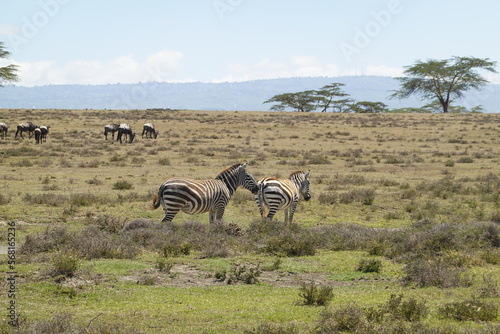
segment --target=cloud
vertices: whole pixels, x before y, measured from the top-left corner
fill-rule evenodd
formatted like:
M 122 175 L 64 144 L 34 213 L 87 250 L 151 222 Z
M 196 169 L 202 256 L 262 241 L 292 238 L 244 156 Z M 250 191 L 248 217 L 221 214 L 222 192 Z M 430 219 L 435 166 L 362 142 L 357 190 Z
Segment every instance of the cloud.
M 363 66 L 362 70 L 350 68 L 341 69 L 335 64 L 322 62 L 315 57 L 307 56 L 294 56 L 285 62 L 280 62 L 269 59 L 265 59 L 252 64 L 244 63 L 235 63 L 229 64 L 226 68 L 228 73 L 221 77 L 216 78 L 213 82 L 232 82 L 263 79 L 299 77 L 306 77 L 325 76 L 330 77 L 354 75 L 366 75 L 401 76 L 403 72 L 403 68 L 392 67 L 381 65 L 377 65 Z
M 130 83 L 160 81 L 169 81 L 173 73 L 177 71 L 184 56 L 182 52 L 171 50 L 163 50 L 150 55 L 144 61 L 139 61 L 130 55 L 121 56 L 106 62 L 97 61 L 77 60 L 70 61 L 62 65 L 52 61 L 24 62 L 11 62 L 19 66 L 20 85 L 29 86 L 56 84 L 98 84 L 121 83 Z
M 19 26 L 14 25 L 0 24 L 0 35 L 7 35 L 5 36 L 13 35 L 17 35 L 21 33 L 21 30 Z

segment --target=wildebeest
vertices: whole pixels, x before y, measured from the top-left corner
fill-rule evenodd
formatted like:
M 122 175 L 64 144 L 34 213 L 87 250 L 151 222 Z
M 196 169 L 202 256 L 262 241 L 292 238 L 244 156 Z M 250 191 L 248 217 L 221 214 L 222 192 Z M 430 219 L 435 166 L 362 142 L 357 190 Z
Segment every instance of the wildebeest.
M 125 123 L 121 124 L 120 123 L 118 130 L 117 141 L 121 141 L 119 142 L 122 143 L 122 136 L 125 136 L 125 141 L 127 141 L 127 140 L 131 143 L 132 143 L 135 137 L 135 133 L 132 130 L 129 124 Z
M 109 124 L 104 127 L 104 133 L 106 141 L 107 139 L 107 135 L 110 131 L 112 134 L 112 138 L 114 141 L 114 134 L 117 130 L 118 132 L 119 125 L 117 124 Z
M 18 134 L 24 139 L 22 132 L 28 132 L 30 138 L 32 137 L 35 129 L 39 127 L 35 124 L 31 122 L 26 122 L 28 123 L 24 123 L 17 125 L 17 130 L 15 136 L 16 139 L 18 135 Z
M 41 131 L 41 136 L 40 140 L 46 142 L 47 135 L 49 132 L 50 126 L 41 126 L 39 127 Z
M 34 135 L 36 143 L 37 144 L 41 144 L 42 142 L 41 138 L 42 136 L 42 132 L 40 128 L 38 127 L 34 129 Z
M 8 131 L 8 125 L 6 123 L 2 122 L 0 122 L 0 133 L 2 134 L 2 138 L 5 139 L 6 136 Z
M 156 131 L 153 124 L 151 123 L 145 123 L 143 127 L 142 137 L 143 139 L 145 134 L 146 136 L 146 138 L 152 138 L 156 139 L 158 134 L 158 131 Z

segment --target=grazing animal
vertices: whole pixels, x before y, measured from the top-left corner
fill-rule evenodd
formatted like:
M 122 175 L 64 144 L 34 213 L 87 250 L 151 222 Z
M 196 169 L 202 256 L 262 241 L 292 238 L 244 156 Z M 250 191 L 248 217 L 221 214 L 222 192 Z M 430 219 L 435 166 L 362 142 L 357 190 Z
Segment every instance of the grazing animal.
M 36 143 L 36 144 L 40 144 L 42 143 L 41 136 L 42 138 L 42 133 L 41 129 L 37 127 L 37 128 L 34 129 L 34 135 Z
M 146 136 L 146 138 L 152 138 L 156 139 L 158 134 L 158 131 L 155 130 L 154 125 L 150 123 L 146 123 L 143 127 L 142 137 L 143 139 L 145 134 Z
M 46 139 L 49 132 L 50 126 L 41 126 L 39 127 L 41 131 L 41 136 L 40 140 L 44 142 L 46 142 Z
M 125 136 L 125 141 L 127 141 L 127 140 L 131 143 L 132 143 L 135 137 L 135 132 L 133 132 L 129 124 L 124 123 L 119 125 L 118 130 L 117 141 L 121 141 L 119 142 L 122 143 L 122 136 Z
M 280 179 L 269 177 L 265 177 L 258 182 L 258 192 L 255 198 L 258 205 L 262 217 L 266 218 L 266 210 L 269 209 L 267 216 L 268 220 L 272 220 L 277 211 L 284 209 L 285 211 L 285 223 L 292 223 L 294 214 L 301 194 L 307 202 L 311 197 L 309 190 L 309 179 L 310 171 L 305 172 L 301 171 L 296 171 L 290 175 L 288 179 Z
M 16 139 L 18 135 L 19 134 L 24 140 L 23 133 L 24 132 L 28 132 L 30 138 L 33 136 L 35 128 L 38 128 L 38 126 L 31 122 L 26 122 L 28 123 L 24 123 L 17 125 L 17 130 L 15 136 Z
M 0 122 L 0 133 L 2 134 L 2 138 L 5 139 L 6 136 L 8 131 L 8 125 L 6 123 L 2 122 Z
M 258 189 L 255 180 L 246 170 L 247 164 L 242 164 L 238 163 L 227 168 L 213 179 L 203 180 L 194 180 L 179 178 L 172 178 L 163 183 L 159 188 L 158 192 L 155 196 L 153 202 L 152 209 L 157 209 L 161 204 L 166 214 L 162 222 L 171 222 L 177 213 L 182 210 L 184 212 L 190 214 L 199 214 L 209 211 L 209 221 L 211 224 L 222 219 L 225 209 L 231 197 L 238 187 L 242 186 L 256 195 Z
M 112 135 L 112 137 L 113 141 L 114 139 L 114 135 L 117 130 L 118 132 L 119 125 L 117 124 L 109 124 L 104 127 L 104 132 L 105 138 L 107 141 L 107 136 L 110 131 Z

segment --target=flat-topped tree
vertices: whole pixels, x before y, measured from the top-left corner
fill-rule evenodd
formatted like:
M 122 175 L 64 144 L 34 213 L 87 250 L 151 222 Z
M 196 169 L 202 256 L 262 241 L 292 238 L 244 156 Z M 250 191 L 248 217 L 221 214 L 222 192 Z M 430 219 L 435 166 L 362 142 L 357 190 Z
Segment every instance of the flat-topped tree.
M 18 65 L 14 65 L 9 65 L 4 67 L 0 67 L 0 87 L 3 87 L 4 82 L 5 83 L 10 83 L 18 81 L 19 79 L 16 73 Z M 4 43 L 0 41 L 0 59 L 7 59 L 10 54 L 4 47 Z
M 487 58 L 459 57 L 455 56 L 449 59 L 441 60 L 432 59 L 425 61 L 417 60 L 415 64 L 410 66 L 405 66 L 404 77 L 395 78 L 401 83 L 401 88 L 393 93 L 389 98 L 406 98 L 414 94 L 420 95 L 425 100 L 432 100 L 437 99 L 442 107 L 444 113 L 448 112 L 449 105 L 455 99 L 463 97 L 465 92 L 472 89 L 479 89 L 489 82 L 477 72 L 480 70 L 496 73 L 495 67 L 497 62 L 491 61 Z

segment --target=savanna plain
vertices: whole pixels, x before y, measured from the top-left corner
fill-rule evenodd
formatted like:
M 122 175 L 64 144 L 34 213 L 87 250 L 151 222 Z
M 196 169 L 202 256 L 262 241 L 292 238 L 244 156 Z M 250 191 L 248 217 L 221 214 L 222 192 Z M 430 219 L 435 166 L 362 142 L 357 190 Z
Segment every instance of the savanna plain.
M 499 333 L 500 256 L 500 114 L 356 114 L 166 110 L 1 110 L 0 120 L 10 125 L 6 138 L 0 138 L 0 192 L 2 321 L 0 333 L 436 333 Z M 161 184 L 172 176 L 199 179 L 213 178 L 231 164 L 243 162 L 257 180 L 265 176 L 286 178 L 296 170 L 311 170 L 311 201 L 300 200 L 292 224 L 284 224 L 284 211 L 279 211 L 272 222 L 261 219 L 251 192 L 239 188 L 229 202 L 222 222 L 209 225 L 208 214 L 190 215 L 179 213 L 171 223 L 162 223 L 163 209 L 151 210 L 152 199 Z M 35 144 L 34 138 L 14 139 L 16 125 L 28 121 L 51 127 L 46 142 Z M 108 123 L 129 123 L 137 134 L 133 143 L 120 143 L 102 133 Z M 10 226 L 15 228 L 15 296 L 6 297 L 10 288 L 7 246 Z M 141 138 L 143 123 L 153 123 L 159 132 L 157 139 Z M 9 325 L 9 302 L 15 299 L 17 327 Z

